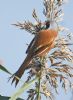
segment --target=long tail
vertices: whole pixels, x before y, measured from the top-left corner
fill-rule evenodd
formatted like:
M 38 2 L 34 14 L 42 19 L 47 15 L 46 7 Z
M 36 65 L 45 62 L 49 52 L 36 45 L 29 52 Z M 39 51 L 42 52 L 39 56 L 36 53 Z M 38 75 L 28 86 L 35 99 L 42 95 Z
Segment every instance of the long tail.
M 15 86 L 17 86 L 18 83 L 19 81 L 19 80 L 22 76 L 25 70 L 28 68 L 28 66 L 30 63 L 32 59 L 30 55 L 27 55 L 27 56 L 22 64 L 16 73 L 12 76 L 13 77 L 12 84 L 15 81 Z M 16 77 L 16 76 L 18 76 Z M 17 77 L 19 77 L 17 78 Z M 19 79 L 18 79 L 19 78 Z

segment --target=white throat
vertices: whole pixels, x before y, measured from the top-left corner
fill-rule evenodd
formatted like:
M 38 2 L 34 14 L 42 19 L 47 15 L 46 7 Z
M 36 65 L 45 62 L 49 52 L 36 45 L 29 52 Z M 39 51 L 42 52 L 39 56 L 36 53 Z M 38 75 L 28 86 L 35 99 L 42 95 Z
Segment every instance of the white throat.
M 52 29 L 58 31 L 58 27 L 56 22 L 52 21 L 50 23 L 50 29 Z

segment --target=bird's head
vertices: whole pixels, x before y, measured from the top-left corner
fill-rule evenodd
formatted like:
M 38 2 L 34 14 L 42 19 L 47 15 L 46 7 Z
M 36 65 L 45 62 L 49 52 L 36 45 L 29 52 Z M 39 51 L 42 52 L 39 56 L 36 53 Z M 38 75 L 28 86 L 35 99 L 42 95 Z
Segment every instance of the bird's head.
M 50 20 L 46 20 L 46 21 L 40 24 L 41 25 L 37 24 L 36 27 L 38 31 L 42 30 L 51 29 L 56 30 L 57 28 L 57 26 L 55 22 Z
M 48 29 L 58 30 L 58 27 L 56 22 L 55 21 L 47 20 L 44 22 L 45 29 L 47 29 L 50 28 Z

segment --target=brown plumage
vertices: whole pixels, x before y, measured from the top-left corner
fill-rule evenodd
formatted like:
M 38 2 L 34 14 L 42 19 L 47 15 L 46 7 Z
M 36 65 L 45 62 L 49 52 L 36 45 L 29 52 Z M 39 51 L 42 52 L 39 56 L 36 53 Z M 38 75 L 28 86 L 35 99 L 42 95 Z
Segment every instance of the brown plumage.
M 28 66 L 32 61 L 33 57 L 37 57 L 35 56 L 41 57 L 45 56 L 54 46 L 54 42 L 57 36 L 57 31 L 50 29 L 45 29 L 47 30 L 42 30 L 37 33 L 37 34 L 31 42 L 27 49 L 27 52 L 26 50 L 27 55 L 25 59 L 22 64 L 18 70 L 14 75 L 20 78 L 21 78 L 24 72 L 28 67 Z M 18 79 L 14 77 L 12 81 L 12 84 L 15 80 L 17 82 L 15 84 L 17 85 L 19 81 Z

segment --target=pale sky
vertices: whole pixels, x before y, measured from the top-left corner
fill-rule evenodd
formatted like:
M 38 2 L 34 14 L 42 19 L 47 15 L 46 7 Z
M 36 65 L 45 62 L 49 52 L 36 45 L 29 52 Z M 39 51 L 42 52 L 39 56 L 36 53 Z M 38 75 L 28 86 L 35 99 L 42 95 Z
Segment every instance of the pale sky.
M 0 58 L 3 62 L 3 64 L 9 71 L 13 73 L 16 72 L 16 71 L 19 67 L 23 61 L 26 55 L 25 53 L 26 49 L 27 48 L 26 43 L 29 43 L 32 39 L 33 35 L 32 37 L 30 34 L 23 30 L 21 30 L 11 25 L 12 24 L 17 23 L 15 22 L 20 21 L 29 20 L 33 22 L 34 21 L 32 17 L 32 12 L 34 7 L 35 8 L 41 20 L 44 21 L 44 15 L 42 13 L 43 8 L 42 1 L 44 0 L 0 0 Z M 7 82 L 9 75 L 1 71 L 0 72 L 0 94 L 2 95 L 9 96 L 14 92 L 12 91 L 16 91 L 19 87 L 21 83 L 16 87 L 18 88 L 15 88 L 13 84 L 12 87 L 10 82 Z M 68 28 L 73 32 L 73 0 L 69 0 L 69 4 L 68 2 L 65 6 L 64 4 L 64 14 L 65 12 L 64 18 L 64 22 L 63 20 L 62 25 L 66 26 Z M 70 90 L 65 94 L 63 90 L 60 87 L 59 89 L 59 95 L 55 95 L 56 100 L 70 100 L 71 96 Z M 21 96 L 25 97 L 26 93 L 25 93 Z M 23 81 L 25 77 L 23 75 L 22 79 Z

